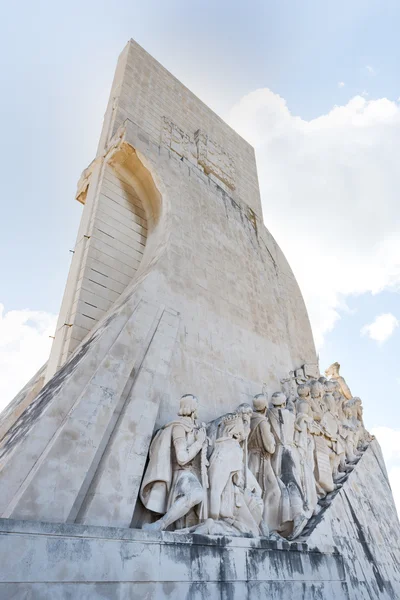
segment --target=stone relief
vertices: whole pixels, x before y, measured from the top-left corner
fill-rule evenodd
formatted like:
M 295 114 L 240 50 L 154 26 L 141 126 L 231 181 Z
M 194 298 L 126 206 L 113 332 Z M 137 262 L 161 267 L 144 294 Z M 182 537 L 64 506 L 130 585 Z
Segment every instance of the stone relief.
M 269 401 L 265 390 L 253 398 L 253 406 L 243 404 L 207 424 L 197 421 L 197 398 L 190 394 L 182 396 L 177 418 L 164 426 L 156 433 L 151 444 L 148 465 L 142 482 L 140 494 L 141 500 L 153 520 L 144 524 L 143 529 L 154 531 L 171 530 L 206 534 L 241 535 L 296 539 L 321 508 L 328 505 L 330 495 L 340 488 L 372 438 L 364 428 L 361 399 L 351 396 L 349 388 L 339 372 L 340 365 L 335 363 L 325 371 L 327 377 L 320 376 L 315 367 L 297 369 L 281 382 L 282 390 L 273 393 Z
M 163 124 L 161 138 L 162 143 L 181 157 L 184 158 L 193 164 L 197 166 L 197 149 L 194 140 L 167 117 L 163 117 Z
M 198 130 L 195 134 L 195 141 L 197 148 L 197 158 L 198 162 L 203 168 L 206 174 L 211 173 L 231 189 L 235 189 L 235 172 L 233 159 L 222 147 L 215 142 L 202 130 Z
M 178 127 L 175 123 L 166 117 L 163 117 L 163 124 L 161 138 L 163 144 L 173 151 L 179 156 L 187 160 L 194 165 L 200 167 L 207 175 L 212 174 L 221 181 L 229 188 L 235 190 L 235 168 L 233 158 L 218 144 L 214 141 L 202 130 L 197 130 L 192 137 Z
M 202 484 L 201 461 L 200 456 L 206 452 L 206 430 L 196 425 L 197 407 L 197 398 L 192 395 L 186 395 L 181 398 L 178 418 L 165 426 L 158 431 L 151 444 L 149 456 L 149 463 L 142 483 L 140 495 L 143 504 L 148 510 L 163 515 L 158 521 L 143 526 L 147 529 L 161 531 L 173 524 L 178 528 L 185 526 L 190 518 L 195 518 L 192 513 L 205 499 L 205 489 Z

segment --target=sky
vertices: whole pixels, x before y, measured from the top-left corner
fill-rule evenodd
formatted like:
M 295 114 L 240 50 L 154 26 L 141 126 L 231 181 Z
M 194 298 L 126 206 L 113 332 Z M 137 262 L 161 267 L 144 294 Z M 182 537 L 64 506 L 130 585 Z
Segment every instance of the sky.
M 380 439 L 396 500 L 400 508 L 400 250 L 400 212 L 398 208 L 400 137 L 400 84 L 398 80 L 400 5 L 396 0 L 345 1 L 302 0 L 215 1 L 205 0 L 132 1 L 72 0 L 66 5 L 56 1 L 24 1 L 3 6 L 0 28 L 0 66 L 3 92 L 0 96 L 0 116 L 3 139 L 0 149 L 2 192 L 0 238 L 0 411 L 46 360 L 50 346 L 80 220 L 81 205 L 73 199 L 80 173 L 94 158 L 118 54 L 131 36 L 254 146 L 256 152 L 265 223 L 284 251 L 298 280 L 308 308 L 322 370 L 337 360 L 353 394 L 363 399 L 366 426 Z

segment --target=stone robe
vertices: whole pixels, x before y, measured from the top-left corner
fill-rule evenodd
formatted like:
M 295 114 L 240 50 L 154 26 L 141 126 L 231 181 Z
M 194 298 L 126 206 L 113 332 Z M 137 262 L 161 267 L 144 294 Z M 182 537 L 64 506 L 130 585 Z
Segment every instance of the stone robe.
M 315 447 L 314 436 L 312 435 L 313 427 L 313 419 L 305 414 L 299 414 L 296 420 L 295 442 L 298 448 L 300 459 L 302 482 L 302 487 L 304 491 L 307 517 L 311 517 L 315 511 L 318 503 L 318 498 L 314 473 L 314 457 Z
M 263 520 L 267 525 L 270 531 L 277 531 L 280 524 L 280 514 L 281 490 L 276 476 L 272 468 L 271 461 L 271 456 L 275 450 L 275 439 L 272 434 L 269 422 L 266 416 L 255 413 L 251 419 L 251 431 L 248 440 L 248 452 L 249 468 L 257 481 L 262 491 L 262 496 L 264 505 L 263 514 Z
M 300 458 L 298 451 L 294 444 L 294 427 L 296 418 L 289 410 L 278 408 L 271 408 L 268 412 L 272 432 L 275 438 L 276 445 L 276 449 L 271 461 L 272 467 L 277 477 L 280 484 L 282 494 L 281 501 L 281 510 L 280 517 L 281 525 L 280 530 L 285 530 L 288 522 L 292 522 L 298 517 L 304 514 L 304 493 L 302 488 Z
M 159 514 L 165 514 L 169 508 L 182 491 L 188 492 L 191 485 L 196 487 L 201 485 L 199 481 L 198 467 L 195 463 L 195 458 L 183 466 L 178 464 L 173 445 L 173 435 L 174 427 L 180 426 L 187 436 L 189 445 L 194 442 L 194 435 L 195 423 L 184 417 L 180 417 L 159 430 L 156 434 L 150 446 L 149 461 L 143 480 L 140 492 L 140 497 L 143 504 L 147 509 Z

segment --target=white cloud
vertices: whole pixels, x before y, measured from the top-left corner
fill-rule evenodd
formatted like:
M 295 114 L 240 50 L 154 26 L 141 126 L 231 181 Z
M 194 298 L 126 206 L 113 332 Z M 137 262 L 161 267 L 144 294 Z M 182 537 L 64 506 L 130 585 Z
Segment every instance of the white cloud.
M 389 478 L 394 498 L 399 515 L 400 513 L 400 430 L 396 430 L 385 426 L 376 427 L 371 430 L 371 434 L 375 435 L 381 447 L 382 451 L 388 471 Z
M 361 335 L 366 335 L 381 344 L 387 340 L 392 335 L 394 331 L 399 325 L 399 321 L 393 314 L 389 313 L 378 315 L 372 323 L 364 325 L 361 329 Z
M 49 336 L 54 335 L 56 324 L 56 316 L 45 312 L 26 310 L 11 310 L 4 313 L 4 306 L 0 303 L 0 411 L 4 408 L 45 362 L 48 357 L 52 341 Z
M 340 81 L 339 83 L 338 81 L 338 86 L 339 88 L 343 88 L 345 85 L 346 84 L 342 81 Z
M 324 334 L 332 329 L 346 305 L 346 297 L 369 292 L 375 294 L 386 289 L 400 288 L 400 214 L 398 210 L 398 191 L 400 184 L 400 171 L 397 158 L 400 152 L 400 106 L 387 99 L 369 100 L 357 95 L 344 106 L 334 106 L 330 112 L 308 121 L 292 115 L 284 99 L 268 89 L 259 89 L 245 96 L 231 111 L 229 121 L 234 128 L 255 146 L 263 204 L 264 218 L 268 228 L 280 244 L 292 267 L 305 297 L 318 347 L 322 344 Z
M 366 65 L 365 67 L 365 71 L 366 71 L 368 75 L 373 76 L 377 75 L 376 74 L 376 71 L 374 67 L 370 65 Z

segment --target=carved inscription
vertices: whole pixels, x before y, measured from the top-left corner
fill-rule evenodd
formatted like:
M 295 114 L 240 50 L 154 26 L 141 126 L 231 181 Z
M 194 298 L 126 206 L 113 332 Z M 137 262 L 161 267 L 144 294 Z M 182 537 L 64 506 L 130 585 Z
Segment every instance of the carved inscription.
M 218 144 L 214 141 L 202 130 L 197 130 L 192 137 L 185 132 L 174 123 L 168 117 L 163 117 L 162 138 L 162 143 L 179 156 L 186 159 L 191 163 L 201 168 L 208 175 L 212 175 L 217 178 L 226 185 L 229 189 L 235 189 L 235 170 L 233 158 Z
M 234 165 L 232 157 L 217 144 L 207 136 L 205 132 L 198 130 L 195 134 L 195 139 L 197 147 L 197 158 L 198 162 L 204 169 L 207 174 L 211 173 L 226 184 L 229 188 L 234 189 L 235 187 L 235 174 Z

